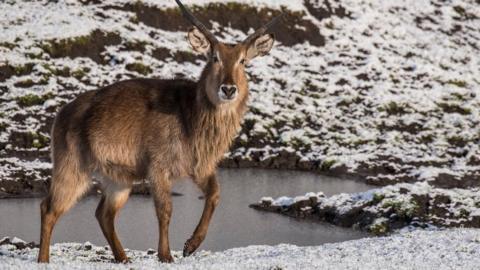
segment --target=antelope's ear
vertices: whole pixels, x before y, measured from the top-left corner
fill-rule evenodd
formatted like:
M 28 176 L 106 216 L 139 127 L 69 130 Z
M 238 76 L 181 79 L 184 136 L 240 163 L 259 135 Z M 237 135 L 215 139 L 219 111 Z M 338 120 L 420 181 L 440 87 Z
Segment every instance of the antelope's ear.
M 203 54 L 207 54 L 208 53 L 211 46 L 210 42 L 208 40 L 204 34 L 195 27 L 188 32 L 187 37 L 188 40 L 190 44 L 195 52 Z
M 251 60 L 252 59 L 258 56 L 262 56 L 267 54 L 271 49 L 273 47 L 274 39 L 274 35 L 272 34 L 265 34 L 252 41 L 247 50 L 247 59 Z

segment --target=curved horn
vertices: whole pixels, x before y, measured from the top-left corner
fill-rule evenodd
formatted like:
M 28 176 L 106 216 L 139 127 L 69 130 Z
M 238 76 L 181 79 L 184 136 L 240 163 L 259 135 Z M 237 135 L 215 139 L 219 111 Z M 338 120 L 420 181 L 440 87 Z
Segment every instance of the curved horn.
M 277 16 L 268 23 L 255 31 L 255 32 L 247 37 L 243 42 L 243 43 L 248 44 L 250 43 L 257 38 L 262 35 L 266 32 L 278 22 L 284 15 L 284 13 L 281 13 L 281 14 Z
M 188 20 L 204 34 L 211 43 L 217 43 L 218 41 L 214 35 L 194 16 L 179 0 L 175 0 L 182 12 L 184 17 Z

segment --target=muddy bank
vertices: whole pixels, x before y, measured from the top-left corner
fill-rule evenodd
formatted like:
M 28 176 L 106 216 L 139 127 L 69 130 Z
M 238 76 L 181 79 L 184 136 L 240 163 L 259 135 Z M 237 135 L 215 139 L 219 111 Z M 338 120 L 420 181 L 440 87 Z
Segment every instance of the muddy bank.
M 388 167 L 382 167 L 364 168 L 360 171 L 351 172 L 345 166 L 341 166 L 330 168 L 323 164 L 321 160 L 315 161 L 299 161 L 299 157 L 289 154 L 281 154 L 277 158 L 273 158 L 267 161 L 262 161 L 256 162 L 249 159 L 231 158 L 227 158 L 222 161 L 219 166 L 221 168 L 252 168 L 282 170 L 290 170 L 309 171 L 324 175 L 364 182 L 368 184 L 381 187 L 399 183 L 418 183 L 420 180 L 414 176 L 392 175 L 388 176 L 380 172 L 388 171 Z M 11 197 L 29 197 L 42 196 L 46 194 L 51 176 L 50 169 L 40 168 L 16 171 L 8 178 L 4 178 L 0 179 L 0 198 Z M 449 174 L 442 173 L 427 182 L 435 187 L 446 189 L 457 188 L 478 188 L 480 185 L 480 174 L 466 175 L 460 178 Z M 149 186 L 147 182 L 143 181 L 135 184 L 132 193 L 135 194 L 149 194 Z M 96 194 L 101 192 L 101 188 L 98 182 L 94 182 L 91 193 Z M 42 160 L 49 161 L 48 152 L 44 150 L 41 154 Z M 381 174 L 386 181 L 370 180 Z M 29 156 L 36 156 L 30 153 Z
M 411 184 L 401 184 L 353 194 L 339 194 L 328 197 L 321 193 L 309 193 L 303 196 L 292 197 L 282 197 L 275 199 L 266 196 L 258 202 L 250 205 L 253 209 L 278 213 L 300 219 L 320 221 L 324 221 L 338 226 L 355 228 L 379 235 L 383 235 L 408 226 L 413 227 L 467 227 L 480 228 L 480 214 L 478 210 L 480 203 L 479 189 L 465 190 L 456 193 L 451 190 L 438 188 L 431 186 L 426 182 Z

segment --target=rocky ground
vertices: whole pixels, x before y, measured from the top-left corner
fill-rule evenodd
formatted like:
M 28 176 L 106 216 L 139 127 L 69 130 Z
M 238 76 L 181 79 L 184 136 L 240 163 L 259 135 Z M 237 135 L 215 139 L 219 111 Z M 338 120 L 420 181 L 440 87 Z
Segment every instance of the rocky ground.
M 325 221 L 336 225 L 364 230 L 377 235 L 383 235 L 405 227 L 416 228 L 445 227 L 471 227 L 480 228 L 480 193 L 478 189 L 467 190 L 457 189 L 447 189 L 435 188 L 424 182 L 419 182 L 412 184 L 404 183 L 354 194 L 340 194 L 327 197 L 322 193 L 309 193 L 302 196 L 292 197 L 281 197 L 274 199 L 270 197 L 264 197 L 257 203 L 250 205 L 252 208 L 266 211 L 275 212 L 302 219 Z
M 382 187 L 378 193 L 389 193 L 361 206 L 377 213 L 367 220 L 378 222 L 383 218 L 389 220 L 388 228 L 397 228 L 396 204 L 419 204 L 410 217 L 401 221 L 402 226 L 419 220 L 425 224 L 479 226 L 476 216 L 477 192 L 480 185 L 480 108 L 480 59 L 480 4 L 478 0 L 380 1 L 329 0 L 281 1 L 259 0 L 221 2 L 202 0 L 192 7 L 196 15 L 224 41 L 240 41 L 251 31 L 282 11 L 286 13 L 285 20 L 274 29 L 278 42 L 269 56 L 254 60 L 249 67 L 251 94 L 248 112 L 239 135 L 221 165 L 225 167 L 253 167 L 310 170 L 337 176 L 345 176 Z M 82 92 L 104 86 L 119 80 L 137 77 L 172 77 L 197 78 L 206 60 L 192 53 L 184 37 L 189 25 L 181 16 L 173 1 L 67 1 L 58 2 L 38 1 L 32 2 L 2 1 L 0 8 L 0 197 L 40 195 L 45 192 L 50 178 L 49 133 L 54 116 L 61 106 Z M 335 205 L 319 217 L 328 221 L 342 213 Z M 147 184 L 139 184 L 134 192 L 148 192 Z M 358 202 L 353 199 L 344 199 L 352 208 Z M 338 195 L 350 198 L 356 195 Z M 442 210 L 429 210 L 433 206 Z
M 173 252 L 175 263 L 166 265 L 159 263 L 154 250 L 143 251 L 131 250 L 126 251 L 132 262 L 128 264 L 112 264 L 113 257 L 108 247 L 96 246 L 89 243 L 75 243 L 57 244 L 52 247 L 51 263 L 47 265 L 39 265 L 35 261 L 38 250 L 34 243 L 27 243 L 17 238 L 0 240 L 0 269 L 7 269 L 151 269 L 155 268 L 170 269 L 304 269 L 424 269 L 477 269 L 480 262 L 480 236 L 478 230 L 466 229 L 451 229 L 443 231 L 427 231 L 405 232 L 393 236 L 369 238 L 325 245 L 308 247 L 301 247 L 284 244 L 276 246 L 254 246 L 231 249 L 219 252 L 200 251 L 184 259 L 179 252 Z

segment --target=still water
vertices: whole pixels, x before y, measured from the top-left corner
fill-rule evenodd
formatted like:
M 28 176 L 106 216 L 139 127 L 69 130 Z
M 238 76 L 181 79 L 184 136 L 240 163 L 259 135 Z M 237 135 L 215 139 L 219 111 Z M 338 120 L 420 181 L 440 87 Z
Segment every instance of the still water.
M 327 196 L 344 192 L 348 193 L 364 191 L 373 188 L 363 183 L 318 175 L 306 172 L 250 169 L 224 169 L 219 171 L 219 178 L 221 190 L 221 200 L 212 220 L 207 237 L 200 248 L 214 251 L 250 245 L 289 243 L 304 246 L 343 241 L 367 237 L 365 233 L 338 227 L 324 223 L 299 221 L 279 214 L 262 212 L 251 209 L 247 206 L 265 196 L 277 197 L 302 195 L 308 192 L 323 191 Z M 158 238 L 158 228 L 152 200 L 149 196 L 137 196 L 133 195 L 121 211 L 116 223 L 117 232 L 125 248 L 144 250 L 150 248 L 156 249 Z M 100 197 L 90 196 L 81 200 L 77 205 L 61 218 L 54 229 L 53 242 L 91 242 L 98 245 L 107 245 L 95 218 L 94 213 Z M 190 180 L 182 180 L 175 185 L 173 190 L 183 196 L 173 196 L 173 211 L 170 229 L 170 242 L 172 250 L 181 250 L 185 241 L 190 237 L 200 217 L 203 207 L 202 194 Z M 39 206 L 41 199 L 33 198 L 30 199 L 0 199 L 0 238 L 7 236 L 16 236 L 25 240 L 39 242 L 39 231 L 40 225 Z

